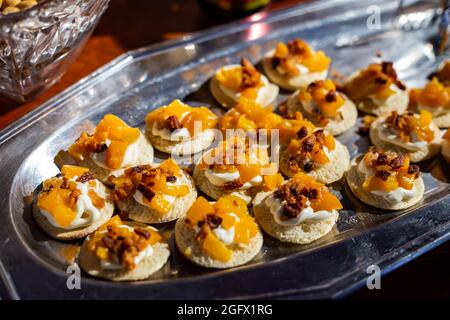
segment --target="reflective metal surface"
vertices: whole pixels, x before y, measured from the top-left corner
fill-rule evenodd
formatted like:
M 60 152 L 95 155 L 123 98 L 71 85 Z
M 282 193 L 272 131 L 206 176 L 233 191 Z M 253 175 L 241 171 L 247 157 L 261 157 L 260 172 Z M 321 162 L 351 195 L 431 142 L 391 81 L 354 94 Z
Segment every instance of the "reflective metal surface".
M 224 271 L 208 270 L 191 265 L 174 249 L 168 265 L 148 280 L 134 283 L 114 283 L 95 279 L 83 274 L 80 291 L 66 288 L 68 255 L 79 242 L 63 243 L 52 240 L 41 231 L 32 220 L 29 208 L 34 191 L 41 181 L 57 173 L 53 158 L 60 149 L 68 147 L 82 130 L 90 129 L 107 111 L 120 116 L 131 125 L 143 127 L 145 114 L 149 111 L 176 98 L 217 107 L 207 91 L 207 82 L 217 68 L 246 56 L 256 62 L 279 41 L 298 37 L 305 38 L 316 48 L 324 49 L 333 59 L 333 68 L 346 75 L 376 59 L 375 52 L 381 51 L 385 60 L 395 61 L 400 77 L 410 86 L 423 84 L 427 76 L 445 57 L 435 57 L 428 39 L 436 33 L 436 29 L 426 29 L 413 33 L 394 35 L 363 46 L 335 49 L 336 37 L 368 33 L 366 26 L 368 4 L 379 5 L 382 10 L 382 23 L 391 15 L 396 6 L 393 1 L 326 1 L 303 5 L 267 16 L 262 12 L 246 24 L 235 23 L 194 35 L 190 38 L 137 50 L 119 58 L 40 107 L 0 133 L 0 154 L 2 190 L 0 197 L 1 208 L 0 241 L 0 278 L 6 284 L 0 287 L 1 295 L 17 298 L 238 298 L 287 296 L 302 298 L 340 297 L 365 283 L 367 266 L 377 264 L 385 273 L 450 238 L 450 171 L 440 156 L 421 165 L 426 185 L 426 194 L 422 203 L 413 208 L 398 212 L 389 212 L 366 206 L 353 197 L 341 181 L 331 187 L 341 196 L 344 206 L 337 225 L 325 238 L 306 246 L 283 244 L 265 236 L 265 244 L 259 256 L 246 266 Z M 368 140 L 356 134 L 356 127 L 338 138 L 347 145 L 353 157 L 367 148 Z M 169 236 L 172 225 L 162 226 Z M 282 102 L 287 96 L 284 92 L 277 101 Z

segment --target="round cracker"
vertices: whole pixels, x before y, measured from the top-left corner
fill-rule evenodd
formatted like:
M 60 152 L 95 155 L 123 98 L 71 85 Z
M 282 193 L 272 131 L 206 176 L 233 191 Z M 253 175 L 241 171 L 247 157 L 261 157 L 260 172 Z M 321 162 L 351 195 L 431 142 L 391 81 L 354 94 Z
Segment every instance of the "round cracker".
M 98 220 L 87 226 L 74 229 L 65 229 L 56 227 L 51 224 L 43 214 L 41 214 L 40 210 L 37 206 L 37 199 L 34 200 L 32 208 L 32 214 L 35 221 L 40 227 L 43 231 L 53 238 L 59 240 L 65 241 L 79 239 L 85 237 L 93 232 L 97 229 L 112 217 L 114 210 L 114 206 L 112 201 L 111 194 L 110 190 L 106 188 L 103 184 L 99 184 L 99 188 L 101 188 L 106 195 L 105 205 L 100 211 L 100 217 Z
M 416 195 L 412 199 L 398 203 L 399 204 L 392 205 L 381 196 L 364 191 L 362 186 L 365 179 L 364 175 L 358 171 L 358 167 L 359 161 L 363 157 L 355 158 L 350 169 L 346 175 L 346 180 L 349 187 L 353 194 L 363 202 L 377 208 L 385 209 L 390 210 L 402 210 L 411 207 L 420 202 L 423 197 L 425 188 L 423 180 L 421 176 L 415 181 L 416 191 Z
M 205 170 L 200 169 L 200 166 L 197 164 L 194 169 L 193 177 L 197 187 L 204 193 L 215 200 L 217 200 L 222 197 L 231 194 L 235 195 L 241 198 L 248 203 L 252 200 L 252 193 L 251 189 L 241 190 L 225 190 L 223 187 L 212 184 L 207 178 L 205 174 Z
M 366 113 L 378 116 L 385 116 L 389 115 L 392 111 L 396 111 L 401 114 L 407 110 L 409 101 L 409 96 L 408 91 L 404 90 L 390 96 L 383 105 L 376 106 L 371 99 L 365 99 L 357 103 L 356 104 L 358 109 L 363 112 Z
M 306 174 L 312 177 L 319 182 L 326 184 L 330 184 L 341 179 L 350 166 L 350 156 L 348 151 L 346 147 L 335 138 L 335 148 L 330 154 L 330 161 L 326 164 Z M 293 176 L 297 173 L 292 171 L 289 166 L 289 160 L 290 156 L 286 146 L 283 146 L 280 151 L 280 171 L 289 178 Z
M 86 247 L 89 240 L 89 236 L 83 243 L 80 249 L 79 260 L 80 267 L 87 273 L 92 276 L 106 279 L 114 281 L 132 281 L 145 279 L 163 267 L 166 263 L 170 255 L 170 251 L 167 244 L 158 242 L 152 245 L 153 253 L 138 263 L 134 269 L 129 271 L 125 270 L 106 270 L 101 267 L 101 263 L 96 254 Z M 137 223 L 124 223 L 131 226 L 137 226 Z
M 324 128 L 327 132 L 334 136 L 338 135 L 348 130 L 355 125 L 357 118 L 357 110 L 355 105 L 348 97 L 341 93 L 344 97 L 345 102 L 343 106 L 339 110 L 341 117 L 328 118 L 328 124 Z M 306 111 L 301 103 L 298 98 L 298 91 L 289 97 L 287 104 L 287 108 L 288 114 L 295 114 L 295 112 L 299 111 L 309 120 L 315 125 L 320 127 L 320 125 L 314 117 L 310 113 Z
M 169 222 L 184 216 L 189 208 L 196 199 L 197 193 L 193 180 L 191 177 L 183 172 L 182 174 L 189 189 L 189 192 L 185 196 L 177 197 L 172 205 L 171 209 L 168 213 L 163 214 L 156 210 L 140 204 L 134 200 L 131 196 L 122 201 L 118 201 L 117 205 L 120 210 L 126 212 L 131 220 L 149 224 Z
M 105 183 L 110 175 L 114 175 L 116 176 L 120 175 L 124 168 L 116 170 L 107 169 L 97 165 L 94 161 L 89 158 L 85 159 L 82 161 L 77 161 L 72 158 L 67 151 L 63 150 L 57 154 L 54 160 L 55 164 L 60 168 L 64 165 L 75 165 L 84 167 L 89 168 L 89 171 L 99 180 Z M 150 141 L 144 134 L 140 133 L 140 136 L 137 141 L 139 149 L 138 157 L 136 161 L 137 162 L 130 166 L 153 163 L 154 151 Z
M 286 75 L 281 74 L 273 67 L 272 58 L 275 50 L 271 50 L 262 61 L 262 65 L 265 73 L 270 80 L 274 83 L 278 85 L 282 88 L 286 90 L 293 91 L 302 88 L 307 87 L 311 83 L 317 80 L 324 80 L 327 76 L 328 72 L 324 74 L 321 72 L 312 72 L 305 74 L 301 74 L 297 76 L 293 77 Z
M 377 118 L 371 125 L 370 130 L 370 139 L 373 145 L 385 151 L 392 151 L 396 153 L 407 154 L 410 158 L 410 162 L 418 162 L 426 160 L 431 158 L 435 156 L 439 153 L 440 149 L 441 140 L 441 136 L 439 128 L 433 123 L 430 124 L 431 128 L 434 133 L 434 139 L 425 147 L 420 150 L 414 152 L 383 140 L 380 138 L 379 133 L 382 124 L 387 117 Z
M 437 116 L 433 116 L 433 122 L 440 128 L 449 128 L 450 126 L 450 112 L 448 112 Z
M 212 144 L 215 138 L 215 131 L 212 129 L 208 129 L 199 134 L 192 139 L 184 141 L 173 141 L 167 140 L 159 136 L 153 135 L 150 128 L 147 126 L 146 130 L 146 134 L 154 148 L 162 152 L 181 156 L 186 155 L 191 155 L 197 153 L 206 149 Z M 190 151 L 187 153 L 182 153 L 185 151 Z
M 274 192 L 261 192 L 255 196 L 253 211 L 258 224 L 267 234 L 283 242 L 286 242 L 298 244 L 308 244 L 326 235 L 332 230 L 338 219 L 338 212 L 333 212 L 333 215 L 323 220 L 313 220 L 307 221 L 295 226 L 284 226 L 277 224 L 269 208 L 265 203 L 265 199 Z
M 224 108 L 229 109 L 234 107 L 237 103 L 239 99 L 237 98 L 231 97 L 224 93 L 220 87 L 220 83 L 215 76 L 210 80 L 210 89 L 211 93 L 217 102 L 219 102 Z M 268 97 L 262 103 L 258 103 L 262 106 L 265 107 L 271 104 L 275 101 L 277 97 L 279 92 L 279 87 L 273 84 L 269 83 L 266 85 L 269 87 L 270 93 Z
M 263 242 L 263 238 L 259 229 L 256 236 L 251 239 L 249 244 L 242 248 L 234 249 L 230 260 L 226 262 L 213 259 L 206 254 L 204 252 L 199 241 L 195 240 L 196 235 L 196 231 L 186 222 L 186 218 L 180 218 L 175 225 L 175 242 L 179 251 L 189 260 L 203 267 L 221 269 L 234 267 L 242 265 L 253 259 L 261 250 Z

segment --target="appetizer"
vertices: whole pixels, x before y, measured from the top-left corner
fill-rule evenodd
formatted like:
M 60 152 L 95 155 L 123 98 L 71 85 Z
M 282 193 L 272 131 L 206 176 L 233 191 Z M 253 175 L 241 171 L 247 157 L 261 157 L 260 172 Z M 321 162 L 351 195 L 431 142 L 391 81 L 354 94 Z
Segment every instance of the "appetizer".
M 391 62 L 378 63 L 370 64 L 367 68 L 360 71 L 349 79 L 345 84 L 344 91 L 357 106 L 359 110 L 363 112 L 380 116 L 386 115 L 393 111 L 403 113 L 408 108 L 409 97 L 404 84 L 399 80 Z
M 260 251 L 263 241 L 261 233 L 253 218 L 249 215 L 246 203 L 238 197 L 229 195 L 218 199 L 216 203 L 210 203 L 204 197 L 199 197 L 188 210 L 186 217 L 178 220 L 175 227 L 175 242 L 180 252 L 189 260 L 201 266 L 211 268 L 229 268 L 242 265 L 253 259 Z
M 356 123 L 357 117 L 357 110 L 355 105 L 346 95 L 341 92 L 337 91 L 335 84 L 330 80 L 318 80 L 311 83 L 305 88 L 301 89 L 295 93 L 288 99 L 287 106 L 288 114 L 294 114 L 298 111 L 300 112 L 315 125 L 323 128 L 333 135 L 338 135 L 348 130 Z
M 82 133 L 75 143 L 68 148 L 67 152 L 63 151 L 59 153 L 55 160 L 56 164 L 71 162 L 75 162 L 76 165 L 87 167 L 94 175 L 102 181 L 106 181 L 107 177 L 111 175 L 120 173 L 124 168 L 144 163 L 153 163 L 153 148 L 152 146 L 138 128 L 131 128 L 123 121 L 112 114 L 108 114 L 99 122 L 92 135 L 85 132 Z
M 448 163 L 450 164 L 450 129 L 448 129 L 445 133 L 442 138 L 442 146 L 441 151 L 444 158 L 447 162 Z
M 225 108 L 230 108 L 234 106 L 241 96 L 242 96 L 255 101 L 263 106 L 268 106 L 274 102 L 278 95 L 279 89 L 276 85 L 269 83 L 268 79 L 257 71 L 257 70 L 247 59 L 243 58 L 241 61 L 240 65 L 230 65 L 223 67 L 217 71 L 210 83 L 210 90 L 215 99 Z
M 337 197 L 331 193 L 325 185 L 316 181 L 311 177 L 303 173 L 297 173 L 287 182 L 271 192 L 262 192 L 255 197 L 253 210 L 257 223 L 265 232 L 283 242 L 288 242 L 300 244 L 306 244 L 316 240 L 329 233 L 335 224 L 338 218 L 338 210 L 344 208 Z
M 351 190 L 359 199 L 365 203 L 378 208 L 392 210 L 399 210 L 408 208 L 416 204 L 422 199 L 424 192 L 424 183 L 420 173 L 420 168 L 416 165 L 411 165 L 409 156 L 392 152 L 384 152 L 373 147 L 363 156 L 355 158 L 352 162 L 352 166 L 346 176 L 347 182 Z
M 441 128 L 446 128 L 450 127 L 450 59 L 437 72 L 432 75 L 431 74 L 432 80 L 426 84 L 424 88 L 420 89 L 412 89 L 410 92 L 410 102 L 413 109 L 419 110 L 425 110 L 431 112 L 437 126 Z
M 280 150 L 280 171 L 286 176 L 291 177 L 299 172 L 303 172 L 309 175 L 321 183 L 329 184 L 341 179 L 350 166 L 350 156 L 347 148 L 332 136 L 321 128 L 317 128 L 310 122 L 301 119 L 301 116 L 296 124 L 287 130 L 283 129 L 280 130 L 280 136 L 282 143 Z M 299 117 L 299 112 L 296 116 Z
M 36 201 L 33 206 L 33 216 L 35 221 L 47 234 L 56 239 L 61 240 L 70 240 L 82 238 L 94 231 L 109 219 L 113 215 L 114 207 L 110 192 L 101 182 L 97 180 L 87 168 L 66 165 L 61 168 L 61 174 L 55 177 L 48 179 L 43 182 L 43 188 L 39 193 Z
M 81 268 L 91 276 L 107 279 L 114 281 L 128 281 L 139 280 L 147 278 L 162 267 L 167 261 L 170 254 L 167 244 L 162 241 L 162 237 L 155 228 L 146 225 L 133 222 L 122 222 L 120 218 L 116 215 L 99 228 L 96 232 L 90 235 L 84 242 L 80 250 L 79 261 Z
M 275 49 L 267 53 L 263 61 L 263 65 L 264 71 L 271 81 L 277 84 L 281 87 L 287 90 L 294 90 L 306 87 L 311 83 L 317 80 L 321 80 L 327 77 L 331 59 L 325 55 L 324 51 L 315 51 L 304 41 L 300 39 L 296 39 L 287 43 L 279 42 Z
M 370 129 L 370 137 L 372 144 L 381 149 L 408 155 L 411 162 L 419 162 L 433 157 L 439 153 L 440 145 L 440 132 L 438 127 L 433 123 L 431 113 L 427 111 L 421 111 L 419 115 L 409 112 L 399 114 L 395 111 L 386 117 L 380 117 L 371 124 Z
M 113 198 L 121 212 L 129 218 L 136 221 L 146 223 L 161 223 L 175 220 L 185 215 L 188 208 L 195 201 L 197 194 L 195 186 L 190 176 L 180 169 L 176 162 L 170 158 L 158 165 L 140 165 L 128 168 L 125 170 L 123 175 L 116 177 L 113 176 L 108 179 L 114 185 L 113 194 Z
M 161 107 L 149 113 L 146 117 L 146 133 L 153 146 L 157 149 L 165 153 L 182 155 L 197 153 L 209 147 L 214 140 L 215 136 L 214 128 L 217 123 L 217 116 L 209 109 L 205 107 L 192 107 L 183 103 L 179 100 L 175 100 L 167 106 Z
M 232 194 L 238 196 L 248 203 L 251 201 L 256 192 L 262 189 L 271 189 L 283 182 L 282 176 L 278 174 L 276 164 L 270 162 L 267 147 L 257 145 L 252 146 L 243 138 L 233 137 L 220 143 L 218 147 L 212 149 L 205 153 L 195 166 L 193 176 L 198 188 L 207 195 L 216 200 L 226 195 Z

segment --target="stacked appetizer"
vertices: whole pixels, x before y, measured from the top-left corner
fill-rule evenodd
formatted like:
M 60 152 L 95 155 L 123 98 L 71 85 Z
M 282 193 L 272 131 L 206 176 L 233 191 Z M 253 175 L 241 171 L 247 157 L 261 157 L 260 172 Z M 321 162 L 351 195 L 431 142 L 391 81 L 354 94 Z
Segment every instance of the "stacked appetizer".
M 443 134 L 438 128 L 450 127 L 450 62 L 444 63 L 423 88 L 407 91 L 390 62 L 373 63 L 350 77 L 342 88 L 326 77 L 332 60 L 322 51 L 315 51 L 304 40 L 297 39 L 281 44 L 264 56 L 262 66 L 267 77 L 260 72 L 245 58 L 237 65 L 224 66 L 217 71 L 210 82 L 211 95 L 227 110 L 220 117 L 204 106 L 197 107 L 175 100 L 148 113 L 145 119 L 145 134 L 111 114 L 107 114 L 91 132 L 83 132 L 75 142 L 54 159 L 60 168 L 59 174 L 44 181 L 35 198 L 33 209 L 34 221 L 49 235 L 58 240 L 84 239 L 79 256 L 80 266 L 90 275 L 115 281 L 144 280 L 163 267 L 169 259 L 170 251 L 165 239 L 153 225 L 176 221 L 174 237 L 177 250 L 191 262 L 207 268 L 231 268 L 247 263 L 259 255 L 263 242 L 262 232 L 282 242 L 307 244 L 329 235 L 337 222 L 343 206 L 331 185 L 345 177 L 351 192 L 362 202 L 381 209 L 396 210 L 410 208 L 422 200 L 425 188 L 420 169 L 416 163 L 436 157 L 441 151 L 443 158 L 450 163 L 450 128 Z M 373 146 L 364 154 L 350 160 L 350 152 L 335 136 L 353 129 L 357 119 L 358 110 L 375 116 L 365 119 Z M 273 104 L 279 93 L 278 86 L 295 92 L 288 98 L 284 112 L 276 113 Z M 176 161 L 176 155 L 187 155 L 196 159 L 192 173 Z M 170 155 L 160 163 L 154 163 L 153 148 Z M 197 187 L 203 194 L 197 197 Z M 279 156 L 279 162 L 272 155 Z

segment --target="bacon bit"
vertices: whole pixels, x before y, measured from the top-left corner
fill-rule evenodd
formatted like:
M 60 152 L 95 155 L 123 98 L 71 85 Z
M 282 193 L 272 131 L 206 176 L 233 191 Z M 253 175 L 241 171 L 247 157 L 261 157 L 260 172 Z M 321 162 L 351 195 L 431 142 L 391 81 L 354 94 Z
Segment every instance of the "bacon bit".
M 240 180 L 235 180 L 225 183 L 222 187 L 222 188 L 228 191 L 237 189 L 243 186 L 242 182 L 238 181 Z
M 222 218 L 214 214 L 207 214 L 206 218 L 206 222 L 211 229 L 214 229 L 219 227 L 222 222 Z
M 81 176 L 76 179 L 77 182 L 84 183 L 95 179 L 92 173 L 88 172 L 86 172 L 81 175 Z
M 172 175 L 168 175 L 166 178 L 166 182 L 172 183 L 176 182 L 177 178 L 176 176 Z
M 388 156 L 386 154 L 382 153 L 380 153 L 377 158 L 376 163 L 378 165 L 387 165 L 388 163 Z
M 402 167 L 404 163 L 405 159 L 405 157 L 404 155 L 400 155 L 398 156 L 390 162 L 390 166 L 394 169 L 398 169 Z
M 317 199 L 319 194 L 318 190 L 314 188 L 309 188 L 311 189 L 305 188 L 304 187 L 301 191 L 301 195 L 305 196 L 306 197 L 311 200 Z
M 317 164 L 314 162 L 310 162 L 312 161 L 305 163 L 303 166 L 303 170 L 307 173 L 311 172 L 312 171 L 316 168 L 317 168 Z
M 337 99 L 336 95 L 336 91 L 332 90 L 331 90 L 326 94 L 325 99 L 328 103 L 330 103 L 335 102 Z
M 137 190 L 141 192 L 146 199 L 146 200 L 150 202 L 153 198 L 155 196 L 155 192 L 153 192 L 150 188 L 145 185 L 141 183 L 137 186 Z
M 172 132 L 178 129 L 182 128 L 182 126 L 178 118 L 174 115 L 172 115 L 165 120 L 165 127 L 171 132 Z
M 385 181 L 389 178 L 390 174 L 388 171 L 387 171 L 381 170 L 383 171 L 378 171 L 376 174 L 376 176 L 384 181 Z
M 60 186 L 61 189 L 69 189 L 69 180 L 67 178 L 63 178 L 62 182 Z
M 259 86 L 261 82 L 261 76 L 260 74 L 248 59 L 244 58 L 242 58 L 240 63 L 242 67 L 242 76 L 243 74 L 241 88 L 243 89 L 247 88 L 251 88 Z
M 144 228 L 136 227 L 135 229 L 134 227 L 134 232 L 140 236 L 145 237 L 143 238 L 148 239 L 152 236 L 151 235 L 150 231 Z
M 410 165 L 408 168 L 408 174 L 414 174 L 416 178 L 420 174 L 420 170 L 419 166 L 415 165 Z
M 302 139 L 304 138 L 308 135 L 308 131 L 306 127 L 302 127 L 297 133 L 297 137 L 300 139 Z

